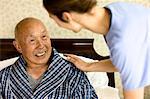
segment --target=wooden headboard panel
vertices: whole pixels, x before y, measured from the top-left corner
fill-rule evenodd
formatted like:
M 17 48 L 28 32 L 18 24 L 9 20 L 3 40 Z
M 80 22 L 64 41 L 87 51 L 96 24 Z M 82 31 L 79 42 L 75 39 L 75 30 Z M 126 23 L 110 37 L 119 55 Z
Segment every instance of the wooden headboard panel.
M 52 45 L 58 52 L 65 53 L 69 53 L 78 55 L 94 59 L 99 60 L 107 59 L 110 57 L 108 56 L 104 57 L 97 54 L 94 49 L 93 46 L 93 40 L 95 39 L 51 39 Z M 19 54 L 14 47 L 12 43 L 14 39 L 0 39 L 0 60 L 4 60 L 10 58 L 18 56 Z M 115 87 L 114 74 L 115 73 L 107 73 L 109 80 L 109 86 Z

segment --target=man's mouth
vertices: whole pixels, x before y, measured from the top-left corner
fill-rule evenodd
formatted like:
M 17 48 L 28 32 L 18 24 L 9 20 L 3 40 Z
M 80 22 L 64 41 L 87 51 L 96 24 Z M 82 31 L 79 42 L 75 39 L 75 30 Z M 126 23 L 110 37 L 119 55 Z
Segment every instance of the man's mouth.
M 45 50 L 44 52 L 40 52 L 35 55 L 35 56 L 39 57 L 43 56 L 46 52 Z

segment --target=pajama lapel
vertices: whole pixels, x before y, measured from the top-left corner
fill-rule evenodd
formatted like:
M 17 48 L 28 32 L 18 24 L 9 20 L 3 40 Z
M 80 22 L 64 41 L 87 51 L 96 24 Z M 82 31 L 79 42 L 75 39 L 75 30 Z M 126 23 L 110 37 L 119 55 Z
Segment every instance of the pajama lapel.
M 43 79 L 42 80 L 40 85 L 39 85 L 34 93 L 34 96 L 37 98 L 42 97 L 40 96 L 44 97 L 53 93 L 58 87 L 62 86 L 62 82 L 63 84 L 64 82 L 65 81 L 70 69 L 70 64 L 67 63 L 69 62 L 67 62 L 59 56 L 58 51 L 57 53 L 54 49 L 54 54 L 50 64 L 48 70 L 45 74 Z
M 13 64 L 12 70 L 10 74 L 10 84 L 12 92 L 18 97 L 23 97 L 21 98 L 25 97 L 32 98 L 32 95 L 33 93 L 29 83 L 26 71 L 25 67 L 26 68 L 25 64 L 26 66 L 26 63 L 23 58 L 22 55 L 15 64 L 14 66 Z

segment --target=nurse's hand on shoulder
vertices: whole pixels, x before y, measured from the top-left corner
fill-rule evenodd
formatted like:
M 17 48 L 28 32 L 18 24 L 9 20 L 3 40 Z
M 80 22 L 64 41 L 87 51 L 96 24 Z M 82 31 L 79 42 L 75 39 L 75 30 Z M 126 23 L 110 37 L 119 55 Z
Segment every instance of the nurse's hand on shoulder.
M 67 60 L 74 64 L 77 68 L 81 70 L 86 72 L 89 71 L 90 71 L 90 63 L 88 63 L 79 58 L 75 55 L 71 54 L 65 54 L 65 55 L 67 58 Z

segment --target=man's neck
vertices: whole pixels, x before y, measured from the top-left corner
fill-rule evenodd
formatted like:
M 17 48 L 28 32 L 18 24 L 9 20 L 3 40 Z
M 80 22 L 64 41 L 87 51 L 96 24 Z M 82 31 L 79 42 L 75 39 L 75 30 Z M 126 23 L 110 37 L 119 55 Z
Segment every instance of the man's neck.
M 30 67 L 32 66 L 27 66 L 27 73 L 32 77 L 35 79 L 36 79 L 40 78 L 47 69 L 48 67 L 48 65 L 44 65 L 42 66 L 38 66 L 32 67 L 34 66 Z

